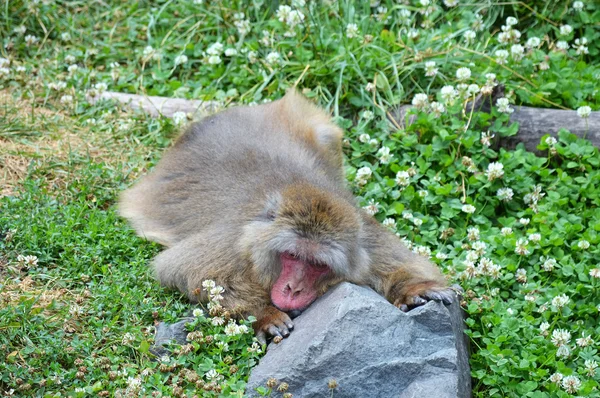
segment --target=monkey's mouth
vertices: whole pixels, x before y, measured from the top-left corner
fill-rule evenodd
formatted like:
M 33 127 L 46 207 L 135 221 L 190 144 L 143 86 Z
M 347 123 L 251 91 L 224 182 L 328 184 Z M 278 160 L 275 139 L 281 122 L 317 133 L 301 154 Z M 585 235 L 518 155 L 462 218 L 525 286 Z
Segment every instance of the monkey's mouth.
M 320 276 L 329 271 L 329 269 L 326 265 L 312 261 L 308 261 L 289 252 L 280 253 L 281 268 L 281 272 L 277 280 L 271 290 L 271 299 L 273 304 L 280 310 L 285 312 L 302 311 L 308 307 L 318 296 L 318 290 L 315 286 L 317 280 Z

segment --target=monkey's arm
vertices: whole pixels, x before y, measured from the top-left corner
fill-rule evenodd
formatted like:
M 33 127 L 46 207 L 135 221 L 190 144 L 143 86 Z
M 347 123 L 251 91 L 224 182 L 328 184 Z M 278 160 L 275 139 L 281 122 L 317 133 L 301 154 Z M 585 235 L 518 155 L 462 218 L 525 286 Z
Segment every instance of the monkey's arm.
M 288 336 L 294 324 L 287 314 L 275 308 L 271 303 L 269 291 L 257 282 L 250 265 L 235 249 L 235 227 L 230 225 L 221 225 L 206 228 L 200 232 L 187 238 L 159 254 L 153 262 L 157 277 L 163 285 L 180 290 L 194 302 L 208 302 L 207 294 L 202 288 L 202 282 L 210 278 L 225 289 L 221 303 L 224 308 L 245 317 L 252 315 L 258 319 L 253 325 L 258 339 L 264 344 L 267 336 Z
M 370 258 L 370 270 L 369 285 L 385 297 L 396 306 L 405 311 L 412 307 L 424 304 L 429 300 L 438 300 L 448 304 L 452 302 L 454 293 L 436 265 L 432 263 L 425 258 L 411 251 L 402 243 L 400 239 L 370 216 L 363 214 L 365 234 L 363 240 L 367 252 Z

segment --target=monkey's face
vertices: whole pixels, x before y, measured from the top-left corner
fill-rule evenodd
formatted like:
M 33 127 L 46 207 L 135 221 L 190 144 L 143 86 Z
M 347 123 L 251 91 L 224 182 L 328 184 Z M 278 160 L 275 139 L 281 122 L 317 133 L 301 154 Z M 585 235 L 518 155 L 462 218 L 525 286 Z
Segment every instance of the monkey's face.
M 259 219 L 249 224 L 245 230 L 243 241 L 249 253 L 256 274 L 260 281 L 270 292 L 271 300 L 275 306 L 284 311 L 304 310 L 309 305 L 330 286 L 342 280 L 348 279 L 366 264 L 366 255 L 359 244 L 359 232 L 361 226 L 356 208 L 342 199 L 305 184 L 297 184 L 270 199 Z

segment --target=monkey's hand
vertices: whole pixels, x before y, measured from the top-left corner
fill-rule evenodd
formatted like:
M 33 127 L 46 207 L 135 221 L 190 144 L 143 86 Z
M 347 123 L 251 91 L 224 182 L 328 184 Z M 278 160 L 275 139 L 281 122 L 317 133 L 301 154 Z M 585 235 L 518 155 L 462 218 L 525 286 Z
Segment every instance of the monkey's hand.
M 425 304 L 431 300 L 439 301 L 447 305 L 451 304 L 459 293 L 463 290 L 457 284 L 451 287 L 440 285 L 435 282 L 426 282 L 412 283 L 409 281 L 405 281 L 392 287 L 388 295 L 388 300 L 402 311 L 406 312 L 414 308 Z
M 253 326 L 258 340 L 262 344 L 266 344 L 267 337 L 287 337 L 294 326 L 293 322 L 287 314 L 279 310 L 273 306 L 267 306 L 258 317 L 258 319 Z

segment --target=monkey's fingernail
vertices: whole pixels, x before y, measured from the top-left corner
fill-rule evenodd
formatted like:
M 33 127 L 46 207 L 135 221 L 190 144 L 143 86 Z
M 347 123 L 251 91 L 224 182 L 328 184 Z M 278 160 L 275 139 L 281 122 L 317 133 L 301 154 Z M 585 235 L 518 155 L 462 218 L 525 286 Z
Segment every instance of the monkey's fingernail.
M 289 330 L 293 330 L 294 326 L 293 322 L 289 321 L 291 322 L 287 322 L 285 323 Z
M 398 308 L 402 311 L 404 312 L 408 312 L 408 306 L 405 304 L 401 304 Z
M 416 295 L 413 299 L 414 306 L 415 305 L 422 305 L 428 302 L 427 301 L 427 300 L 421 297 L 417 296 Z

